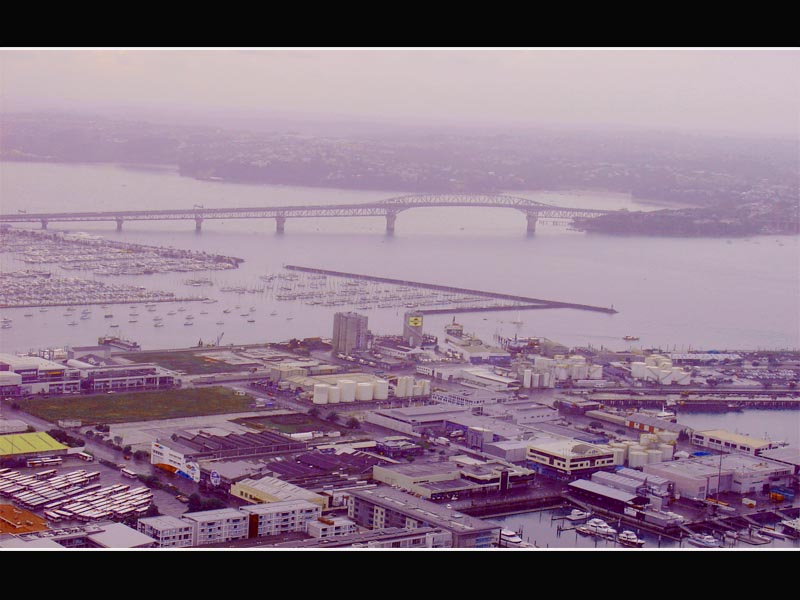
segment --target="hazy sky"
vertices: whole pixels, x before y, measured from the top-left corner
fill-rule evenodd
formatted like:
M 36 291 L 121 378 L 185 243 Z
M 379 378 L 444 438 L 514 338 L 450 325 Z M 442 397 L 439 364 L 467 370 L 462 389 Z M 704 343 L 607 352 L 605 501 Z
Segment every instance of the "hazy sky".
M 0 51 L 0 111 L 56 109 L 165 111 L 198 114 L 206 112 L 250 114 L 276 112 L 428 122 L 474 122 L 480 124 L 522 124 L 534 126 L 614 126 L 666 130 L 676 129 L 800 137 L 800 53 L 797 48 L 777 49 L 742 48 L 726 49 L 504 49 L 315 48 L 299 49 L 113 49 L 59 49 L 5 48 Z

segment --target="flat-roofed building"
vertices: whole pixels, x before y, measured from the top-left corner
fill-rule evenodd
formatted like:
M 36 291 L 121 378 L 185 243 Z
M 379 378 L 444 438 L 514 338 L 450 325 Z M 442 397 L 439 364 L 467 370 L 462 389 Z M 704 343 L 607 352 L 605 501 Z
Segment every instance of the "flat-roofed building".
M 365 416 L 365 421 L 396 431 L 407 434 L 419 434 L 430 428 L 435 430 L 444 428 L 447 421 L 457 416 L 469 415 L 469 408 L 450 405 L 434 405 L 428 406 L 369 411 Z
M 741 494 L 755 493 L 769 491 L 770 486 L 789 485 L 794 477 L 791 465 L 759 457 L 755 457 L 744 454 L 722 454 L 720 455 L 699 457 L 644 465 L 641 470 L 647 474 L 657 475 L 674 483 L 676 491 L 683 497 L 703 500 L 720 492 L 731 492 Z
M 116 549 L 154 548 L 158 546 L 155 539 L 130 527 L 121 523 L 113 523 L 104 523 L 100 531 L 92 532 L 87 532 L 88 547 Z
M 169 389 L 179 386 L 181 382 L 180 377 L 176 372 L 163 368 L 157 365 L 138 364 L 132 365 L 109 367 L 98 367 L 81 370 L 82 384 L 82 389 L 91 392 L 95 392 L 111 390 L 117 391 L 132 390 L 144 390 Z
M 452 537 L 452 548 L 491 548 L 499 538 L 500 526 L 414 496 L 403 491 L 385 487 L 380 487 L 369 490 L 353 490 L 348 499 L 348 517 L 361 526 L 371 529 L 382 529 L 388 527 L 401 527 L 407 529 L 414 529 L 422 527 L 440 528 L 449 531 Z
M 21 356 L 5 353 L 0 353 L 0 372 L 17 373 L 20 377 L 20 389 L 22 393 L 33 394 L 59 394 L 80 391 L 80 374 L 78 370 L 44 358 L 32 356 Z
M 354 351 L 366 349 L 367 343 L 368 319 L 365 315 L 361 315 L 354 312 L 340 312 L 334 314 L 333 332 L 332 339 L 332 351 L 335 353 L 349 354 Z
M 327 508 L 327 498 L 303 488 L 274 477 L 266 476 L 259 479 L 244 479 L 231 486 L 230 494 L 254 504 L 276 502 L 288 500 L 305 500 L 323 508 Z
M 543 437 L 530 440 L 527 455 L 527 466 L 544 475 L 560 479 L 573 479 L 581 477 L 586 477 L 599 470 L 608 470 L 614 466 L 614 452 L 609 448 L 605 448 L 569 438 Z
M 180 518 L 192 526 L 192 546 L 198 546 L 247 538 L 248 536 L 249 514 L 238 510 L 225 508 L 214 510 L 185 513 Z
M 192 523 L 173 516 L 161 515 L 161 516 L 142 518 L 138 520 L 137 527 L 138 531 L 154 539 L 158 548 L 185 547 L 190 547 L 192 544 L 192 537 L 193 527 Z
M 289 500 L 264 503 L 241 507 L 240 511 L 249 515 L 249 537 L 262 537 L 297 532 L 306 533 L 310 523 L 322 516 L 322 507 L 318 504 L 303 500 Z
M 731 432 L 724 430 L 715 429 L 711 430 L 699 431 L 695 430 L 692 435 L 692 444 L 698 446 L 726 452 L 735 452 L 748 454 L 752 456 L 757 456 L 766 450 L 770 450 L 781 447 L 780 443 Z
M 307 533 L 314 538 L 328 538 L 338 536 L 350 535 L 357 532 L 358 526 L 353 521 L 348 518 L 340 516 L 322 517 L 309 521 L 307 525 Z

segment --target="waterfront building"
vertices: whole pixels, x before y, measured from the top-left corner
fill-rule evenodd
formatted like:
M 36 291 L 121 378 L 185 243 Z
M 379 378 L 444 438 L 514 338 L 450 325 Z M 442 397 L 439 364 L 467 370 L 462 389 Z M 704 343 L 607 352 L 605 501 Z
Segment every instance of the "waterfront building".
M 380 487 L 372 489 L 351 491 L 348 501 L 348 517 L 362 527 L 379 530 L 389 527 L 398 527 L 412 530 L 424 527 L 440 528 L 449 532 L 451 537 L 451 546 L 455 548 L 491 548 L 499 538 L 501 526 L 468 515 L 390 487 Z
M 80 391 L 80 374 L 78 370 L 38 356 L 19 356 L 0 352 L 0 372 L 13 373 L 20 376 L 19 385 L 20 392 L 24 394 L 59 394 Z M 0 384 L 14 385 L 12 379 L 0 380 Z
M 339 312 L 334 314 L 334 319 L 332 341 L 332 353 L 338 353 L 349 354 L 354 351 L 365 350 L 367 345 L 367 331 L 368 317 L 354 312 Z
M 169 370 L 153 364 L 139 364 L 134 366 L 102 367 L 91 367 L 80 370 L 83 391 L 96 392 L 111 390 L 117 391 L 170 389 L 181 385 L 180 375 L 174 371 Z
M 764 451 L 779 448 L 786 444 L 776 441 L 764 440 L 741 434 L 716 429 L 714 430 L 694 431 L 692 434 L 692 444 L 698 446 L 725 452 L 735 452 L 748 454 L 752 456 L 760 456 Z
M 615 466 L 615 460 L 614 453 L 611 448 L 607 448 L 564 437 L 542 437 L 529 440 L 529 445 L 527 453 L 527 466 L 544 475 L 559 479 L 571 480 L 577 478 L 586 477 L 599 470 L 609 470 Z
M 644 362 L 636 361 L 631 363 L 631 375 L 634 379 L 641 380 L 652 381 L 666 385 L 672 384 L 683 385 L 691 385 L 691 373 L 678 366 L 673 366 L 672 360 L 665 356 L 654 354 L 645 358 Z

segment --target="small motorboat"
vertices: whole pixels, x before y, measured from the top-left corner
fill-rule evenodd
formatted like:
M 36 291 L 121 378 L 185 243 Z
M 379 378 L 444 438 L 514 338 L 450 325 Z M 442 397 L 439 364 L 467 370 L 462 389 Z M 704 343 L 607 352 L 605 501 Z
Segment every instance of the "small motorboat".
M 636 533 L 630 530 L 623 530 L 617 537 L 617 542 L 624 546 L 633 547 L 642 547 L 645 542 L 636 535 Z
M 565 518 L 571 521 L 579 521 L 587 519 L 591 516 L 590 512 L 585 511 L 576 508 L 571 511 Z
M 698 547 L 711 548 L 719 548 L 721 544 L 720 540 L 709 534 L 703 534 L 695 533 L 686 538 L 687 543 L 691 544 Z

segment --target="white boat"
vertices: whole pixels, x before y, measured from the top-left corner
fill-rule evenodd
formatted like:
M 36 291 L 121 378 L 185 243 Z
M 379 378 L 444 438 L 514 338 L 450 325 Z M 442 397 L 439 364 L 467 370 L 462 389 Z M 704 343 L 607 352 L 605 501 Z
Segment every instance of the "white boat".
M 717 548 L 721 546 L 721 542 L 716 538 L 709 534 L 694 533 L 686 538 L 687 543 L 691 544 L 698 547 L 713 548 Z
M 598 518 L 592 518 L 583 525 L 578 527 L 577 530 L 582 533 L 607 537 L 616 537 L 617 533 L 617 530 L 613 528 L 603 520 Z
M 767 526 L 763 526 L 758 530 L 760 534 L 770 537 L 778 539 L 787 539 L 788 536 L 773 528 Z
M 780 521 L 780 524 L 783 528 L 783 533 L 793 538 L 797 538 L 800 537 L 800 517 L 793 519 Z
M 499 544 L 500 547 L 519 547 L 523 544 L 523 540 L 518 534 L 513 531 L 506 529 L 501 529 Z
M 590 512 L 585 511 L 576 508 L 571 511 L 565 518 L 571 521 L 579 521 L 587 519 L 591 516 Z
M 622 545 L 630 547 L 642 547 L 645 542 L 636 535 L 636 533 L 630 530 L 623 530 L 617 537 L 617 541 Z

